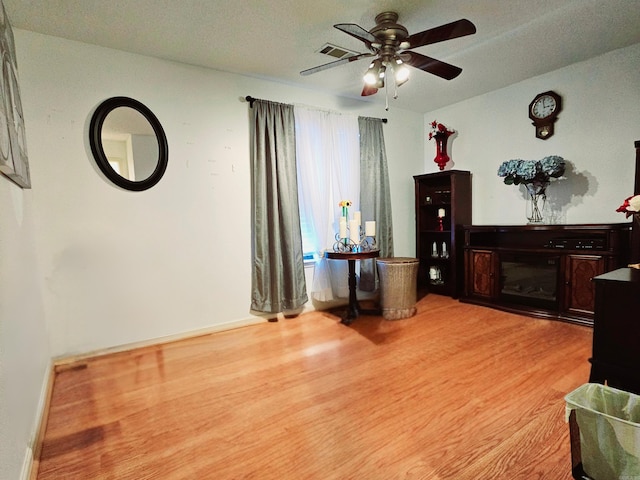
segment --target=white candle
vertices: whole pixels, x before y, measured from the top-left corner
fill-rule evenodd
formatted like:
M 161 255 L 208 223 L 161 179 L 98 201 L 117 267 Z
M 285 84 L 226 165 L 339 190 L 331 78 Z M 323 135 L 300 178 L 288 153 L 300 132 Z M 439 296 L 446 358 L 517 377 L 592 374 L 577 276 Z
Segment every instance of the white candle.
M 442 255 L 440 255 L 444 258 L 448 258 L 448 254 L 447 249 L 446 242 L 442 242 Z
M 360 226 L 359 223 L 355 220 L 350 220 L 349 223 L 349 232 L 351 241 L 356 244 L 359 244 L 360 240 L 360 236 L 359 231 Z
M 376 222 L 374 221 L 366 221 L 365 224 L 365 235 L 369 237 L 375 237 L 376 233 Z
M 440 208 L 439 210 L 438 208 L 438 217 L 442 217 L 441 218 L 445 217 L 445 210 L 444 208 Z
M 359 211 L 355 211 L 354 214 L 353 220 L 357 221 L 358 226 L 362 225 L 361 224 L 361 212 Z
M 346 219 L 343 223 L 342 219 L 346 218 L 345 217 L 341 217 L 341 220 L 339 224 L 339 238 L 342 239 L 347 238 L 347 228 Z

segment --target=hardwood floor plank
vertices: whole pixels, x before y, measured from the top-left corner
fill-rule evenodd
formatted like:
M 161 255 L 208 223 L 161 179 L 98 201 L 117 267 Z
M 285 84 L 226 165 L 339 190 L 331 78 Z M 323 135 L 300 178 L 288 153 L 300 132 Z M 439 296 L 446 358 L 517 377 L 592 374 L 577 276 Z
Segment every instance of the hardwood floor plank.
M 416 317 L 394 321 L 363 315 L 347 328 L 336 315 L 318 311 L 297 317 L 84 360 L 81 368 L 61 368 L 56 375 L 37 479 L 317 479 L 492 479 L 571 478 L 568 427 L 564 422 L 564 395 L 588 380 L 592 332 L 585 327 L 515 315 L 468 304 L 431 294 L 420 300 Z

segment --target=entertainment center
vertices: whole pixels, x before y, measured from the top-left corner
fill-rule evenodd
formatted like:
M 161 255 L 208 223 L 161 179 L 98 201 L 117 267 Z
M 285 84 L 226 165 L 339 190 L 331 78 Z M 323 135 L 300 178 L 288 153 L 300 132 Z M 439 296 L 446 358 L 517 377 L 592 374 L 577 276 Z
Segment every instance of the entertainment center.
M 539 317 L 559 319 L 585 325 L 593 325 L 595 301 L 595 291 L 592 279 L 596 276 L 628 264 L 631 223 L 614 224 L 491 226 L 464 226 L 464 294 L 460 297 L 461 301 Z

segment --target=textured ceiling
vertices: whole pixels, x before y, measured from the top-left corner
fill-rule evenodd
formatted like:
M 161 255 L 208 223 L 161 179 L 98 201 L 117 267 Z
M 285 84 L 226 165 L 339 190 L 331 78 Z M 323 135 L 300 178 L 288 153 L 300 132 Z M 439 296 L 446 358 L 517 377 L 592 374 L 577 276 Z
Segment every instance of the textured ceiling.
M 394 11 L 411 34 L 462 18 L 470 19 L 477 27 L 477 34 L 415 49 L 420 53 L 457 65 L 464 70 L 460 76 L 450 82 L 412 68 L 410 81 L 400 88 L 398 100 L 389 99 L 390 105 L 420 112 L 426 112 L 629 45 L 640 42 L 640 0 L 347 0 L 81 0 L 3 0 L 13 27 L 175 61 L 282 82 L 384 105 L 385 99 L 382 91 L 371 97 L 361 97 L 362 76 L 368 65 L 366 58 L 308 76 L 301 76 L 298 72 L 334 60 L 317 52 L 326 42 L 360 52 L 366 52 L 363 43 L 332 27 L 337 23 L 355 23 L 368 30 L 373 27 L 376 13 Z

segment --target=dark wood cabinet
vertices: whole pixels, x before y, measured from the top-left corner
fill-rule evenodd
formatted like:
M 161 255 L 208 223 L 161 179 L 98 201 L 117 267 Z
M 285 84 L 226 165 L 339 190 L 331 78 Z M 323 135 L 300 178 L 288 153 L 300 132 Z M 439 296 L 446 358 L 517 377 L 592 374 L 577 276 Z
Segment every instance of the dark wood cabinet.
M 584 316 L 591 317 L 594 311 L 595 301 L 595 289 L 591 279 L 607 271 L 607 262 L 605 257 L 601 255 L 579 255 L 571 254 L 565 256 L 565 287 L 561 290 L 565 293 L 561 306 L 562 313 L 569 315 Z
M 418 288 L 421 293 L 431 292 L 451 296 L 456 299 L 462 291 L 464 274 L 462 246 L 463 225 L 472 222 L 471 197 L 471 175 L 469 171 L 450 170 L 441 172 L 414 176 L 415 188 L 416 240 L 416 255 L 419 260 L 418 279 Z
M 630 223 L 617 224 L 496 226 L 464 226 L 464 249 L 465 283 L 462 301 L 484 305 L 539 317 L 560 319 L 587 325 L 592 325 L 595 306 L 595 288 L 591 279 L 628 263 L 630 231 Z
M 640 371 L 638 367 L 640 359 L 640 270 L 629 268 L 622 268 L 595 277 L 595 307 L 592 356 L 590 360 L 592 364 L 589 382 L 606 383 L 613 387 L 640 394 Z
M 490 300 L 496 297 L 495 288 L 497 284 L 495 280 L 498 266 L 497 262 L 498 256 L 494 252 L 483 250 L 475 250 L 471 249 L 468 254 L 468 265 L 466 270 L 469 274 L 470 293 L 475 297 L 480 297 Z

